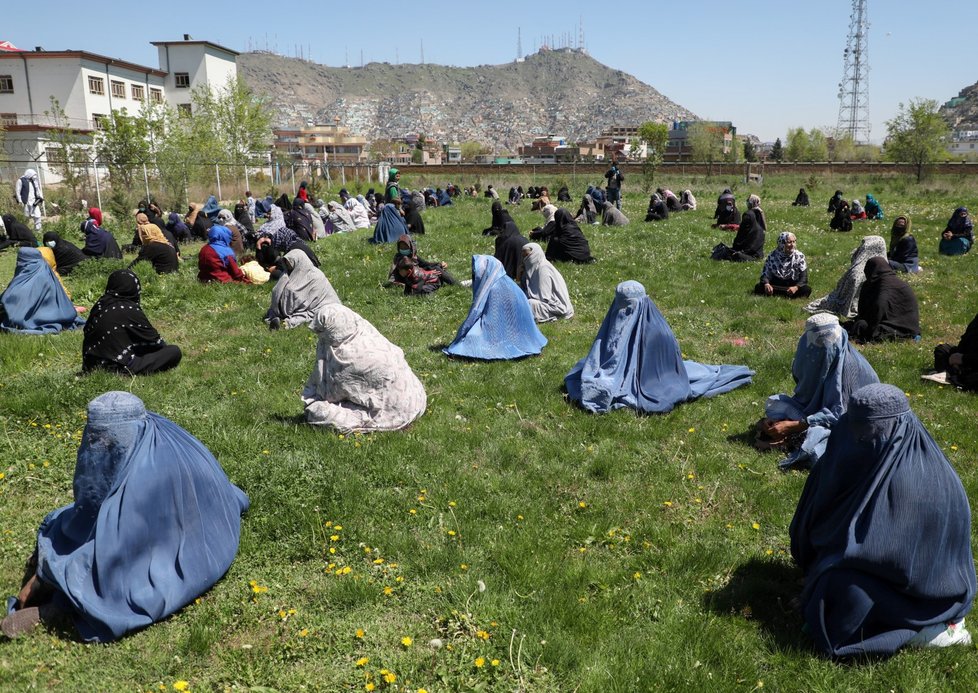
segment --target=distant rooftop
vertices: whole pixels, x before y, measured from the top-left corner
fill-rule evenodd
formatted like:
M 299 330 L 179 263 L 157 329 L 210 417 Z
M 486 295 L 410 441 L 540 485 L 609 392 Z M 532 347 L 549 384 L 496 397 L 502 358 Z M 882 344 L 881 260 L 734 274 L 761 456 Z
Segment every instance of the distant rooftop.
M 181 45 L 206 45 L 235 56 L 240 55 L 240 53 L 231 49 L 209 41 L 203 40 L 195 40 L 185 35 L 184 40 L 170 41 L 155 41 L 151 42 L 151 45 L 158 46 Z

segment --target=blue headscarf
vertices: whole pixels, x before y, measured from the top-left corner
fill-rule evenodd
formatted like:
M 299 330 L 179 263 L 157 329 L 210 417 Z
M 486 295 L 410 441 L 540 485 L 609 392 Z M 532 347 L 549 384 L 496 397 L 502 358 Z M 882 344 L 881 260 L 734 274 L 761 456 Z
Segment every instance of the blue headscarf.
M 753 372 L 745 366 L 713 366 L 683 360 L 678 343 L 667 322 L 639 282 L 626 280 L 618 285 L 614 299 L 588 355 L 579 361 L 564 378 L 570 398 L 589 411 L 599 413 L 628 406 L 644 413 L 662 413 L 670 411 L 676 404 L 703 396 L 710 397 L 750 383 Z
M 844 412 L 850 395 L 863 386 L 879 382 L 879 378 L 869 363 L 848 341 L 848 336 L 835 315 L 821 313 L 806 319 L 804 335 L 799 340 L 792 366 L 792 374 L 796 384 L 794 395 L 779 394 L 769 397 L 766 406 L 766 416 L 774 421 L 803 420 L 809 424 L 802 446 L 781 462 L 782 467 L 798 466 L 814 466 L 824 453 L 830 430 Z
M 977 586 L 971 547 L 971 524 L 968 498 L 954 469 L 913 412 L 903 391 L 891 385 L 872 384 L 855 391 L 848 404 L 848 410 L 833 429 L 825 456 L 808 478 L 790 527 L 792 555 L 806 576 L 801 599 L 805 620 L 818 648 L 832 657 L 893 654 L 924 628 L 958 621 L 970 611 Z
M 440 190 L 437 194 L 437 200 L 439 206 L 448 206 L 453 204 L 450 195 L 444 190 Z
M 19 248 L 13 278 L 0 296 L 0 329 L 27 334 L 38 334 L 55 333 L 83 326 L 85 321 L 80 317 L 58 279 L 37 248 Z
M 445 354 L 485 360 L 512 359 L 539 354 L 548 341 L 536 326 L 527 297 L 513 280 L 507 276 L 503 265 L 492 256 L 474 255 L 472 259 L 473 293 L 473 302 L 468 315 L 459 329 L 453 342 L 443 350 Z
M 221 206 L 215 195 L 211 195 L 208 199 L 201 211 L 204 214 L 212 221 L 216 221 L 217 214 L 220 212 Z
M 38 532 L 38 576 L 54 587 L 73 614 L 77 629 L 85 640 L 107 642 L 165 618 L 200 596 L 224 575 L 238 551 L 241 513 L 248 508 L 248 497 L 229 481 L 216 459 L 197 439 L 171 421 L 147 411 L 139 398 L 126 392 L 108 392 L 89 402 L 87 424 L 78 453 L 74 481 L 74 503 L 48 514 Z
M 231 232 L 227 227 L 219 225 L 213 225 L 208 232 L 208 239 L 210 247 L 218 254 L 225 266 L 228 266 L 228 258 L 236 260 L 236 256 L 230 245 L 232 238 Z
M 374 244 L 392 243 L 396 242 L 401 235 L 409 233 L 405 220 L 400 214 L 395 205 L 391 204 L 385 204 L 377 221 L 373 238 L 368 240 Z

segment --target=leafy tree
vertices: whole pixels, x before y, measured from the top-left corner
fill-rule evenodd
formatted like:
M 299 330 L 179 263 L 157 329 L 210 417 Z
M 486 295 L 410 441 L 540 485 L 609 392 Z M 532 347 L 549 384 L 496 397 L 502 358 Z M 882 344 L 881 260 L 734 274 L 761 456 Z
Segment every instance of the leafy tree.
M 657 168 L 661 165 L 668 142 L 668 129 L 665 124 L 648 121 L 640 125 L 638 129 L 638 139 L 646 145 L 647 154 L 642 167 L 644 193 L 649 193 L 654 185 L 654 178 Z
M 810 143 L 808 135 L 804 128 L 793 128 L 788 130 L 784 155 L 788 161 L 802 161 L 806 160 L 807 155 Z
M 920 182 L 925 167 L 937 160 L 948 156 L 945 142 L 950 133 L 950 127 L 938 111 L 938 101 L 929 99 L 913 99 L 906 105 L 901 102 L 897 115 L 886 123 L 888 132 L 885 148 L 886 159 L 893 161 L 909 162 L 915 166 L 917 182 Z
M 702 121 L 697 121 L 689 125 L 687 132 L 687 138 L 692 150 L 693 160 L 698 161 L 705 161 L 709 164 L 708 169 L 708 176 L 712 176 L 713 162 L 723 159 L 724 139 L 725 131 L 721 128 Z
M 809 141 L 809 147 L 807 153 L 806 160 L 811 161 L 826 161 L 828 158 L 828 142 L 825 134 L 821 129 L 814 128 L 808 133 Z
M 132 189 L 138 171 L 144 163 L 151 161 L 152 156 L 150 134 L 151 124 L 143 114 L 131 115 L 123 108 L 112 112 L 103 122 L 103 128 L 95 136 L 95 147 L 99 162 L 107 166 L 112 184 L 124 189 Z
M 784 157 L 784 148 L 780 138 L 777 138 L 771 150 L 770 154 L 770 158 L 775 161 L 779 162 L 783 161 Z
M 743 146 L 743 152 L 745 161 L 750 162 L 757 162 L 757 156 L 756 149 L 752 141 L 748 140 L 745 140 Z
M 487 147 L 478 141 L 469 140 L 461 143 L 460 145 L 461 157 L 463 161 L 473 161 L 476 157 L 489 151 Z
M 56 97 L 50 96 L 51 109 L 43 112 L 54 125 L 48 132 L 49 141 L 48 148 L 48 164 L 61 178 L 63 183 L 72 190 L 72 198 L 77 198 L 79 189 L 86 178 L 86 170 L 78 166 L 80 162 L 88 160 L 86 149 L 89 139 L 70 126 L 68 117 Z

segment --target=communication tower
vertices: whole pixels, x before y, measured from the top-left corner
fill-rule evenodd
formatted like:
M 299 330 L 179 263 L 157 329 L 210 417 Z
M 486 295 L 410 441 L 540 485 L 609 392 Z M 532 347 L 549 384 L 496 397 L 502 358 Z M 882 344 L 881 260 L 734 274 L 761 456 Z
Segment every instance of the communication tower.
M 867 9 L 868 0 L 853 0 L 847 44 L 844 53 L 844 73 L 839 85 L 838 97 L 840 101 L 837 130 L 839 136 L 849 135 L 855 143 L 865 144 L 869 142 L 870 126 L 868 110 L 868 78 L 870 67 L 868 52 L 868 35 L 869 25 Z

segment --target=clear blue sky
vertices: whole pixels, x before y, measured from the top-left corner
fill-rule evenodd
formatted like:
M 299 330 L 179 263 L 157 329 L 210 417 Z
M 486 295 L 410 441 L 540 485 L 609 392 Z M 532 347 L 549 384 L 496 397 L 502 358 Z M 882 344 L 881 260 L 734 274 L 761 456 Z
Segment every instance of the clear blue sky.
M 548 35 L 577 41 L 578 24 L 583 24 L 587 49 L 596 60 L 631 74 L 702 117 L 735 122 L 740 132 L 757 134 L 764 141 L 784 136 L 789 127 L 835 126 L 838 113 L 837 85 L 841 78 L 851 1 L 839 0 L 799 3 L 771 0 L 661 2 L 624 0 L 599 3 L 469 2 L 352 3 L 290 2 L 285 5 L 247 0 L 206 2 L 181 0 L 153 3 L 47 0 L 39 13 L 27 5 L 5 13 L 0 38 L 27 50 L 39 45 L 48 50 L 81 49 L 156 67 L 158 58 L 150 40 L 179 40 L 185 32 L 239 51 L 266 47 L 291 56 L 301 50 L 314 61 L 336 66 L 363 61 L 420 62 L 422 42 L 425 62 L 462 66 L 505 63 L 516 58 L 517 30 L 521 29 L 523 54 L 532 53 Z M 900 102 L 919 96 L 944 102 L 978 80 L 975 33 L 978 22 L 978 3 L 973 0 L 869 0 L 870 112 L 873 140 L 882 141 L 886 120 L 894 115 Z

